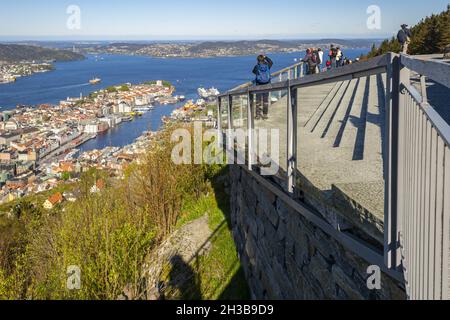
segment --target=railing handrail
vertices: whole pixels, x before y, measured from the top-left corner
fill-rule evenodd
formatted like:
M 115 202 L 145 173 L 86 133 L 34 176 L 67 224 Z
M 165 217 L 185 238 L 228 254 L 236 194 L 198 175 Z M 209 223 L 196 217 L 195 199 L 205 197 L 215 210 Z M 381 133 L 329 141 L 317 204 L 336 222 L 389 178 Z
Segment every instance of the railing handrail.
M 304 62 L 302 61 L 295 64 L 285 68 L 277 71 L 271 74 L 272 78 L 274 78 L 280 75 L 304 64 Z M 232 91 L 241 89 L 249 87 L 253 85 L 254 83 L 253 81 L 249 81 L 234 88 L 228 91 Z
M 363 76 L 368 75 L 367 71 L 374 71 L 375 74 L 378 73 L 386 72 L 386 68 L 388 64 L 388 55 L 385 55 L 376 57 L 364 62 L 360 62 L 334 69 L 330 71 L 312 75 L 298 79 L 277 82 L 266 85 L 252 86 L 251 88 L 245 87 L 246 88 L 233 89 L 220 95 L 219 98 L 231 95 L 242 95 L 248 93 L 252 93 L 276 91 L 283 90 L 290 86 L 293 88 L 309 85 L 313 85 L 332 80 L 333 81 L 341 81 L 341 78 L 346 78 L 344 80 L 349 80 Z M 283 70 L 288 70 L 296 65 L 290 67 Z
M 409 69 L 438 83 L 447 87 L 450 88 L 450 63 L 445 62 L 437 60 L 429 60 L 419 59 L 412 56 L 401 54 L 400 59 L 401 64 Z

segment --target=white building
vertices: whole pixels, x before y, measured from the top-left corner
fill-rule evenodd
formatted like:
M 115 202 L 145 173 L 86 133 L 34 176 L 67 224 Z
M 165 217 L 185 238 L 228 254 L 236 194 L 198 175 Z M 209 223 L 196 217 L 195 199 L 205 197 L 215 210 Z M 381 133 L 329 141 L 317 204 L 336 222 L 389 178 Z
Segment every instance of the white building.
M 122 101 L 122 102 L 119 103 L 119 113 L 131 113 L 132 111 L 132 107 L 127 103 Z

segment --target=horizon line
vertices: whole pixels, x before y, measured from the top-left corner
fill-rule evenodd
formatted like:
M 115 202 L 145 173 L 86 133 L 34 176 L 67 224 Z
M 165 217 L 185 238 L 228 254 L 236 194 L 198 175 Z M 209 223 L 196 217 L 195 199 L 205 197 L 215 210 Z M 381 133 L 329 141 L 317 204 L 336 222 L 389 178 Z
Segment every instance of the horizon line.
M 0 36 L 0 42 L 24 42 L 28 41 L 45 42 L 56 42 L 69 41 L 73 42 L 78 41 L 82 42 L 95 41 L 138 41 L 142 42 L 149 41 L 153 42 L 158 41 L 181 41 L 185 42 L 190 41 L 306 41 L 335 40 L 383 40 L 391 36 L 364 37 L 348 36 L 310 37 L 278 37 L 274 38 L 268 37 L 252 38 L 254 37 L 245 38 L 221 37 L 213 38 L 215 37 L 195 38 L 170 38 L 172 37 L 152 39 L 144 38 L 110 38 L 106 36 L 103 38 L 77 38 L 50 36 L 27 37 L 27 36 L 20 37 Z

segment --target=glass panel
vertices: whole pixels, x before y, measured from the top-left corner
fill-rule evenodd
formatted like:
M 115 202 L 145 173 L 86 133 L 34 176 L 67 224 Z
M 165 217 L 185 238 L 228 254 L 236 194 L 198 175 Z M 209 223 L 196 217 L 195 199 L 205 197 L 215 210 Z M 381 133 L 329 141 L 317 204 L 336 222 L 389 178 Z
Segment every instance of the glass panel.
M 334 224 L 342 217 L 349 223 L 341 226 L 359 225 L 361 230 L 365 230 L 370 238 L 382 241 L 383 235 L 378 226 L 383 225 L 384 205 L 383 155 L 384 133 L 385 74 L 357 79 L 307 87 L 298 90 L 297 135 L 297 185 L 299 194 L 305 202 L 314 207 Z
M 221 100 L 221 128 L 222 130 L 226 130 L 229 129 L 228 118 L 228 98 L 226 97 L 222 97 Z
M 248 135 L 248 102 L 247 95 L 243 95 L 239 96 L 234 96 L 232 102 L 232 120 L 234 139 L 235 161 L 237 161 L 237 164 L 244 164 L 248 163 L 247 159 Z
M 247 129 L 248 123 L 247 98 L 248 97 L 245 95 L 240 96 L 235 96 L 233 97 L 232 106 L 232 118 L 233 128 L 235 129 L 240 128 Z
M 272 177 L 281 186 L 285 189 L 287 174 L 287 102 L 286 91 L 281 92 L 263 93 L 253 95 L 254 140 L 254 144 L 255 160 L 257 160 L 257 165 L 261 170 L 261 174 Z

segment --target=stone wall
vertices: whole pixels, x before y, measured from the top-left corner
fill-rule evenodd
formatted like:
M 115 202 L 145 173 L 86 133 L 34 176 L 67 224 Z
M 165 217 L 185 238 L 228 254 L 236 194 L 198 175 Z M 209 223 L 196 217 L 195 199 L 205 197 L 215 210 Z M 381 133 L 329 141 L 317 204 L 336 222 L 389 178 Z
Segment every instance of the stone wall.
M 406 298 L 402 285 L 386 275 L 382 273 L 381 290 L 369 290 L 366 283 L 369 276 L 367 273 L 368 263 L 346 249 L 335 240 L 316 227 L 257 181 L 241 166 L 230 166 L 231 200 L 231 216 L 234 238 L 246 276 L 254 299 L 402 299 Z

